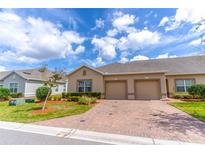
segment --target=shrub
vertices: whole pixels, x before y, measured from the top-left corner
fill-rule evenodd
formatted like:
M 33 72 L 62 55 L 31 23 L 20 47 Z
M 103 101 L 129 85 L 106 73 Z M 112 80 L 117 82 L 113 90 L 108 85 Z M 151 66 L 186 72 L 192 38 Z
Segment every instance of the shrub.
M 10 96 L 13 98 L 19 98 L 23 97 L 23 93 L 10 93 Z
M 79 102 L 80 96 L 71 96 L 67 99 L 74 102 Z
M 80 97 L 78 102 L 81 104 L 85 105 L 89 105 L 96 102 L 97 99 L 93 97 L 81 96 L 83 97 Z
M 53 95 L 49 96 L 48 100 L 56 100 L 60 101 L 62 99 L 62 95 L 60 94 L 56 94 L 58 95 Z
M 172 93 L 172 97 L 178 99 L 189 99 L 193 98 L 192 95 L 188 94 L 190 93 L 183 92 L 180 92 L 176 93 Z
M 193 98 L 200 98 L 204 99 L 205 97 L 205 85 L 203 84 L 195 84 L 197 85 L 192 85 L 188 90 L 189 94 L 193 96 Z
M 81 96 L 94 97 L 100 99 L 101 97 L 101 93 L 99 92 L 81 92 L 71 93 L 67 93 L 63 92 L 62 95 L 63 98 L 68 98 L 72 96 Z
M 42 86 L 44 87 L 39 87 L 36 91 L 36 95 L 37 99 L 42 100 L 40 101 L 44 101 L 46 99 L 48 92 L 50 96 L 51 92 L 52 94 L 51 90 L 52 89 L 46 86 Z
M 10 95 L 10 90 L 6 88 L 0 88 L 0 100 L 8 100 Z

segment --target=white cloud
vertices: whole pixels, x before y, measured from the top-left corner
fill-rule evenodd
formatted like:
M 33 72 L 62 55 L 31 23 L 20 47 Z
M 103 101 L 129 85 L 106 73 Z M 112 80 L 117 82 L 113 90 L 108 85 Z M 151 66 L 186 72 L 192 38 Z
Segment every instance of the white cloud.
M 113 30 L 108 30 L 107 35 L 111 37 L 115 37 L 113 36 L 117 35 L 118 31 L 115 29 L 111 29 Z
M 121 57 L 120 61 L 118 62 L 123 63 L 125 63 L 129 61 L 129 59 L 125 57 Z
M 98 52 L 99 52 L 99 56 L 103 58 L 103 59 L 110 60 L 114 58 L 115 58 L 116 54 L 116 49 L 115 49 L 116 47 L 117 41 L 118 43 L 117 39 L 110 37 L 95 38 L 97 37 L 93 38 L 91 42 L 95 47 Z
M 6 67 L 2 66 L 0 66 L 0 72 L 5 71 L 6 71 Z
M 155 58 L 158 59 L 170 58 L 174 58 L 178 56 L 174 55 L 170 55 L 167 53 L 159 55 Z
M 95 67 L 100 66 L 105 64 L 101 57 L 97 57 L 96 60 L 95 59 L 92 63 L 92 67 L 93 66 Z
M 35 58 L 29 57 L 22 55 L 20 56 L 14 52 L 7 50 L 9 51 L 7 51 L 0 53 L 0 61 L 3 62 L 10 63 L 8 62 L 17 63 L 36 63 L 41 61 Z
M 104 19 L 103 21 L 100 17 L 100 19 L 97 19 L 96 22 L 96 26 L 97 28 L 101 28 L 104 27 Z
M 167 17 L 163 17 L 158 26 L 164 26 L 169 20 L 169 18 Z
M 118 30 L 118 32 L 124 31 L 128 33 L 132 32 L 136 30 L 134 27 L 132 27 L 134 24 L 136 22 L 140 19 L 135 16 L 136 15 L 125 14 L 121 12 L 117 12 L 115 13 L 114 14 L 114 18 L 112 24 L 114 28 Z
M 171 22 L 169 26 L 166 29 L 167 31 L 176 29 L 179 26 L 184 22 L 188 23 L 195 24 L 202 20 L 203 19 L 205 19 L 205 9 L 203 8 L 179 8 L 178 10 L 177 8 L 176 15 L 171 18 Z
M 61 58 L 65 58 L 69 54 L 76 53 L 74 54 L 81 53 L 78 48 L 83 48 L 78 46 L 82 44 L 85 39 L 78 34 L 77 32 L 73 31 L 61 31 L 58 25 L 40 18 L 32 18 L 34 17 L 23 18 L 13 13 L 0 12 L 0 45 L 1 47 L 9 49 L 9 51 L 0 51 L 1 59 L 6 59 L 3 61 L 20 62 L 29 63 L 38 62 L 44 60 L 54 59 Z M 73 49 L 74 43 L 76 47 L 77 45 L 77 49 Z M 6 58 L 6 57 L 11 57 L 7 59 Z
M 96 24 L 95 27 L 91 28 L 91 30 L 94 30 L 98 28 L 103 28 L 104 26 L 104 20 L 100 18 L 98 19 L 96 19 L 95 24 Z
M 81 60 L 82 62 L 87 64 L 88 65 L 95 67 L 101 66 L 105 64 L 105 63 L 101 57 L 97 57 L 96 59 L 92 60 L 88 59 L 84 60 Z
M 197 45 L 200 45 L 201 43 L 201 38 L 194 40 L 189 43 L 189 45 L 195 45 L 193 46 Z
M 134 24 L 135 20 L 135 16 L 134 15 L 124 14 L 119 14 L 117 18 L 115 20 L 114 18 L 113 25 L 113 26 L 119 29 L 121 29 L 130 25 Z
M 138 55 L 134 57 L 129 61 L 131 61 L 144 60 L 149 60 L 149 57 L 141 55 Z
M 159 33 L 155 32 L 152 32 L 148 30 L 144 29 L 144 30 L 132 33 L 130 33 L 127 37 L 123 37 L 121 38 L 119 44 L 119 48 L 122 50 L 133 49 L 137 50 L 135 49 L 140 49 L 145 47 L 149 45 L 153 45 L 159 43 L 160 39 L 160 37 Z
M 85 51 L 85 47 L 81 45 L 79 45 L 75 50 L 74 54 L 76 55 L 77 54 L 83 53 Z

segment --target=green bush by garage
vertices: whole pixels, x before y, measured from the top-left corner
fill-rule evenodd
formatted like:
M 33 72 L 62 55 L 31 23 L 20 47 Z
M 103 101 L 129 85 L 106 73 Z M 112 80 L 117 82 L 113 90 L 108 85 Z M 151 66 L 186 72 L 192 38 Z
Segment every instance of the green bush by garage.
M 90 97 L 94 97 L 98 99 L 102 98 L 101 97 L 101 93 L 99 92 L 82 92 L 68 93 L 64 92 L 63 94 L 62 92 L 62 98 L 69 98 L 75 96 L 81 96 L 79 97 L 85 96 Z

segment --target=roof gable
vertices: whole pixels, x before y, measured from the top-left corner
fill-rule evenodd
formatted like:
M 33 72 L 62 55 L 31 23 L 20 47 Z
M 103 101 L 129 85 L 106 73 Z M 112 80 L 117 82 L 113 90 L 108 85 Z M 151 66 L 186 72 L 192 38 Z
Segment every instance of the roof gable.
M 83 68 L 86 68 L 93 71 L 98 73 L 102 75 L 103 75 L 103 72 L 100 71 L 94 68 L 88 67 L 90 66 L 83 65 L 79 67 L 68 74 L 68 76 L 69 76 Z
M 0 72 L 0 80 L 2 80 L 12 73 L 14 72 L 21 77 L 28 80 L 44 81 L 45 81 L 49 79 L 49 78 L 53 73 L 51 71 L 47 70 L 44 71 L 46 72 L 43 72 L 38 69 L 29 69 L 25 70 L 20 70 L 12 71 Z M 61 82 L 66 82 L 62 80 L 63 81 L 58 81 Z
M 25 78 L 14 71 L 11 71 L 3 74 L 5 75 L 1 78 L 0 79 L 0 80 L 4 80 L 10 76 L 10 75 L 15 74 L 20 77 L 24 79 L 25 79 Z

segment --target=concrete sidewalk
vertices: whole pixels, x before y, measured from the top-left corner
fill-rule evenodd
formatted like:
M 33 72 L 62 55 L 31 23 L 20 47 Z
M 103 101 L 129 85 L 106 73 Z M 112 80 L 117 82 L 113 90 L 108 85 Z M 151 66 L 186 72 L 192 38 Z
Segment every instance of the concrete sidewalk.
M 0 128 L 4 129 L 13 130 L 17 131 L 34 133 L 39 134 L 54 136 L 65 138 L 75 139 L 79 139 L 88 141 L 92 141 L 110 144 L 127 144 L 134 145 L 132 144 L 149 145 L 174 145 L 189 144 L 193 144 L 195 143 L 191 143 L 176 141 L 166 140 L 162 140 L 150 138 L 139 137 L 133 136 L 121 135 L 105 133 L 94 132 L 81 130 L 75 129 L 63 128 L 55 127 L 41 126 L 29 124 L 25 124 L 12 122 L 6 122 L 0 121 Z

